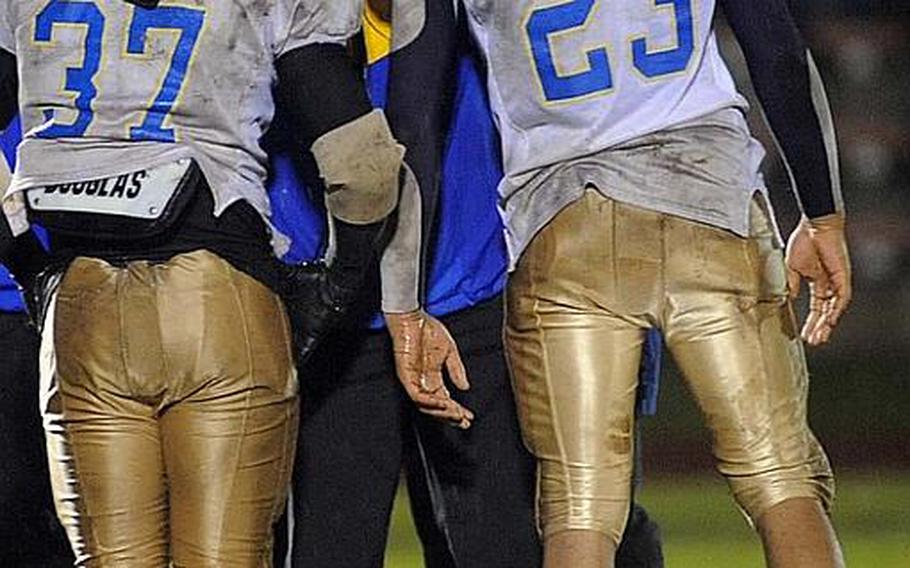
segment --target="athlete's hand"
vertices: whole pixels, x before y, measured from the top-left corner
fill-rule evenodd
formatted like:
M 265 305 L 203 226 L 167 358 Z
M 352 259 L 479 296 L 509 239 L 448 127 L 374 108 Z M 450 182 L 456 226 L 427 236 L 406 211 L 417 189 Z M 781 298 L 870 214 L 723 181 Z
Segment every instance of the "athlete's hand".
M 852 298 L 851 268 L 845 234 L 845 217 L 841 214 L 833 214 L 814 219 L 803 218 L 788 240 L 786 261 L 791 299 L 795 299 L 799 294 L 801 277 L 807 279 L 810 295 L 810 310 L 801 333 L 803 339 L 811 345 L 816 346 L 827 342 Z
M 0 261 L 11 273 L 20 287 L 23 300 L 32 325 L 40 334 L 44 319 L 53 292 L 59 284 L 66 266 L 65 262 L 55 259 L 46 251 L 34 232 L 30 230 L 14 238 L 11 228 L 1 212 L 0 215 Z
M 385 318 L 393 343 L 397 373 L 402 384 L 409 396 L 416 404 L 420 412 L 436 417 L 462 429 L 470 428 L 474 414 L 454 400 L 445 385 L 442 371 L 444 366 L 453 384 L 460 390 L 468 390 L 470 386 L 456 345 L 448 331 L 439 321 L 419 309 L 412 312 L 398 314 L 386 313 Z
M 283 277 L 281 297 L 284 301 L 291 326 L 296 361 L 299 366 L 306 362 L 326 336 L 339 327 L 346 317 L 350 307 L 356 299 L 359 289 L 359 281 L 346 281 L 322 261 L 293 265 L 282 265 Z

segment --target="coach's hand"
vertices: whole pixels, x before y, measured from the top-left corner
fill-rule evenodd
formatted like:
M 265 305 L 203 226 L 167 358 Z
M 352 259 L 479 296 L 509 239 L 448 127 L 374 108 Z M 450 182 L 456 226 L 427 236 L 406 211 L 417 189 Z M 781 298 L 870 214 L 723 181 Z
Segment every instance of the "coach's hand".
M 789 239 L 786 260 L 791 298 L 796 298 L 799 294 L 801 277 L 807 280 L 810 293 L 810 310 L 801 333 L 804 340 L 814 346 L 826 343 L 852 298 L 851 268 L 845 234 L 845 218 L 843 214 L 834 214 L 812 219 L 803 218 Z
M 392 339 L 397 372 L 399 379 L 410 397 L 416 404 L 421 412 L 446 421 L 462 429 L 470 428 L 474 414 L 454 400 L 445 385 L 442 370 L 444 365 L 453 384 L 460 390 L 468 390 L 470 386 L 456 344 L 443 324 L 421 310 L 400 314 L 386 313 L 385 318 Z

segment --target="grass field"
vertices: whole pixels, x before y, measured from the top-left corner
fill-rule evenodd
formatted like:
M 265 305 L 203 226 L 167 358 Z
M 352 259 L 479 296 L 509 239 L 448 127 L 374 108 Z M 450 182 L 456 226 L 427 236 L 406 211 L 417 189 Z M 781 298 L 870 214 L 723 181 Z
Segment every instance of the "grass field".
M 705 476 L 680 479 L 650 479 L 646 485 L 640 500 L 661 525 L 664 537 L 666 565 L 670 568 L 759 568 L 763 566 L 759 542 L 732 505 L 722 481 L 715 477 Z M 840 477 L 834 518 L 843 544 L 848 564 L 852 568 L 910 568 L 910 475 L 904 474 L 863 475 L 853 474 Z M 395 510 L 386 564 L 390 568 L 419 568 L 423 566 L 419 545 L 414 532 L 405 498 L 400 495 Z

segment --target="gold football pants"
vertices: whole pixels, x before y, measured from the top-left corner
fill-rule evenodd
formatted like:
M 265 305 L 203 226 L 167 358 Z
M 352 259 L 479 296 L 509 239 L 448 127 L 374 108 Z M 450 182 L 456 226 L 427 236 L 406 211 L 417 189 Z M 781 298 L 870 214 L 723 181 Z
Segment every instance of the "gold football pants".
M 78 257 L 69 267 L 52 304 L 42 344 L 42 403 L 56 507 L 77 557 L 77 566 L 138 568 L 195 567 L 270 567 L 271 528 L 285 500 L 297 429 L 297 385 L 284 306 L 272 291 L 210 252 L 197 250 L 162 263 L 131 262 L 120 268 L 96 259 Z
M 595 530 L 606 534 L 618 544 L 628 515 L 632 467 L 634 406 L 639 364 L 646 329 L 658 326 L 713 434 L 713 453 L 741 508 L 753 521 L 773 505 L 794 497 L 818 498 L 827 506 L 833 492 L 832 474 L 826 456 L 807 425 L 806 411 L 808 380 L 804 355 L 788 300 L 782 251 L 776 246 L 768 216 L 756 201 L 751 208 L 753 236 L 747 239 L 710 226 L 621 204 L 592 191 L 560 213 L 531 243 L 510 280 L 507 291 L 506 344 L 524 437 L 538 461 L 539 523 L 545 537 L 564 530 Z

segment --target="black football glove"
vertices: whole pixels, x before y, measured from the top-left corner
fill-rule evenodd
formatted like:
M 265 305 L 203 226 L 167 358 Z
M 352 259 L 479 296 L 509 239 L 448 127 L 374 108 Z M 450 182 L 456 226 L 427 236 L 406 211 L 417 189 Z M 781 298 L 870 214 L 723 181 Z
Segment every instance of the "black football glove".
M 4 264 L 22 290 L 22 294 L 31 323 L 39 332 L 53 291 L 59 283 L 65 264 L 52 262 L 52 257 L 47 252 L 33 231 L 29 231 L 17 237 L 13 236 L 6 219 L 0 219 L 0 263 Z
M 303 365 L 316 349 L 319 343 L 330 333 L 341 325 L 358 295 L 361 281 L 346 281 L 338 272 L 322 261 L 293 265 L 286 265 L 284 269 L 284 283 L 282 297 L 285 303 L 292 330 L 294 349 L 298 365 Z
M 36 275 L 28 277 L 16 277 L 22 289 L 22 293 L 30 323 L 40 336 L 51 299 L 63 278 L 67 265 L 63 262 L 53 262 Z
M 395 218 L 394 214 L 378 222 L 366 225 L 354 225 L 335 219 L 335 252 L 331 265 L 321 261 L 296 265 L 285 265 L 282 269 L 284 275 L 282 297 L 285 303 L 291 325 L 298 366 L 304 364 L 316 349 L 320 341 L 341 325 L 356 302 L 369 273 L 377 268 L 377 260 L 389 239 Z

